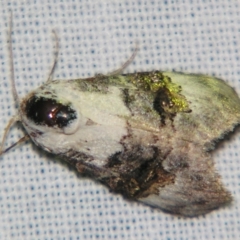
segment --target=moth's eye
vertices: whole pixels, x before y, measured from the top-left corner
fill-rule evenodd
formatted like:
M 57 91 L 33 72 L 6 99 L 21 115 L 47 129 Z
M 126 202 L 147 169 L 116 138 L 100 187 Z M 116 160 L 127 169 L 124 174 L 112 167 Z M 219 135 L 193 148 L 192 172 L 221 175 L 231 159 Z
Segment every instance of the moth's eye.
M 73 120 L 77 118 L 76 113 L 70 106 L 59 103 L 54 100 L 42 97 L 38 97 L 34 96 L 33 97 L 29 99 L 26 103 L 26 109 L 25 107 L 27 117 L 32 120 L 35 124 L 40 125 L 46 125 L 50 127 L 56 126 L 60 128 L 63 128 L 69 125 Z

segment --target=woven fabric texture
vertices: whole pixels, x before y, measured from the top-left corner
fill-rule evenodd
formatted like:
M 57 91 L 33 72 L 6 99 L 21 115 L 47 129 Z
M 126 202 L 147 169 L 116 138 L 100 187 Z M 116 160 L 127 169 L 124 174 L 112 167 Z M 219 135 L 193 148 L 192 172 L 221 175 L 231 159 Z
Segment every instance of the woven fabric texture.
M 240 2 L 231 0 L 192 1 L 188 0 L 156 1 L 118 0 L 81 0 L 43 1 L 2 0 L 0 4 L 0 122 L 1 136 L 10 118 L 17 113 L 11 90 L 9 54 L 7 42 L 9 36 L 7 32 L 10 21 L 10 9 L 13 16 L 13 26 L 12 37 L 16 87 L 20 98 L 46 81 L 53 61 L 54 47 L 53 29 L 57 31 L 60 46 L 58 62 L 53 79 L 72 79 L 89 77 L 99 73 L 106 74 L 117 69 L 130 57 L 137 41 L 140 49 L 132 64 L 126 69 L 124 73 L 157 70 L 177 71 L 206 74 L 224 79 L 240 93 L 240 51 Z M 228 137 L 224 143 L 218 145 L 219 149 L 214 154 L 215 163 L 225 185 L 231 192 L 234 198 L 232 205 L 212 212 L 206 215 L 190 219 L 171 215 L 138 203 L 125 200 L 119 195 L 110 193 L 108 189 L 93 180 L 81 177 L 72 168 L 40 150 L 30 141 L 15 148 L 0 158 L 0 239 L 125 239 L 167 239 L 172 240 L 209 239 L 240 239 L 240 212 L 239 208 L 240 194 L 240 135 L 236 132 Z M 12 128 L 6 142 L 6 147 L 18 140 L 24 133 L 20 123 Z

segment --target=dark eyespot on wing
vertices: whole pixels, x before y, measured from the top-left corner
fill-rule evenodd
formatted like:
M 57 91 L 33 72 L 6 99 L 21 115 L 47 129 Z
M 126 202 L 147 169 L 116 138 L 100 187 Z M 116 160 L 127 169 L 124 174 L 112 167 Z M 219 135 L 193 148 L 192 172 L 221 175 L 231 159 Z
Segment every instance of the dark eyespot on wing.
M 29 99 L 26 103 L 26 109 L 25 107 L 27 117 L 33 121 L 38 125 L 46 125 L 50 127 L 57 126 L 60 128 L 66 127 L 72 120 L 76 119 L 76 113 L 70 106 L 61 104 L 56 101 L 55 100 L 42 97 L 38 97 L 34 96 L 33 97 Z

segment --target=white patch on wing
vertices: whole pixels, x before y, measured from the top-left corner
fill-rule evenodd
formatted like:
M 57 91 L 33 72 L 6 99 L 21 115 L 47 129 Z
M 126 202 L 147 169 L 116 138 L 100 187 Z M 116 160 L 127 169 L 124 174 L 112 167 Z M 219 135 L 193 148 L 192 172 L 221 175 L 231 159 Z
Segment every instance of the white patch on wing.
M 119 143 L 122 137 L 127 134 L 126 119 L 130 116 L 130 112 L 123 102 L 122 94 L 119 88 L 112 86 L 107 93 L 94 92 L 80 91 L 75 82 L 66 82 L 62 81 L 60 82 L 46 85 L 44 89 L 36 92 L 37 97 L 38 96 L 46 97 L 44 92 L 54 92 L 57 97 L 54 97 L 63 104 L 67 104 L 71 103 L 72 108 L 77 112 L 77 119 L 73 120 L 71 124 L 64 129 L 60 129 L 52 127 L 37 125 L 30 121 L 24 117 L 23 122 L 29 133 L 33 132 L 37 130 L 44 133 L 36 138 L 33 137 L 34 142 L 44 148 L 48 151 L 56 153 L 64 152 L 70 149 L 85 153 L 100 161 L 106 159 L 113 154 L 122 150 L 122 145 Z M 67 129 L 76 129 L 75 133 Z M 86 124 L 90 119 L 93 124 Z

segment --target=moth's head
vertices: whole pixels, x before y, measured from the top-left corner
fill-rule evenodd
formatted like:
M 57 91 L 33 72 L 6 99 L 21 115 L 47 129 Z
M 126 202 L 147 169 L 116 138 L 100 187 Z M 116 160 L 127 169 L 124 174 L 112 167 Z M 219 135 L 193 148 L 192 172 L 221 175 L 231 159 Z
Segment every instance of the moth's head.
M 53 147 L 60 143 L 71 142 L 72 135 L 76 134 L 80 127 L 85 124 L 84 120 L 85 118 L 81 116 L 81 113 L 74 102 L 71 96 L 71 91 L 66 91 L 70 93 L 64 94 L 64 86 L 62 86 L 63 90 L 58 91 L 61 85 L 54 82 L 50 84 L 46 84 L 34 91 L 29 94 L 21 101 L 19 109 L 19 117 L 21 122 L 31 139 L 38 145 L 42 147 L 46 150 L 52 152 Z

